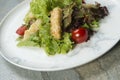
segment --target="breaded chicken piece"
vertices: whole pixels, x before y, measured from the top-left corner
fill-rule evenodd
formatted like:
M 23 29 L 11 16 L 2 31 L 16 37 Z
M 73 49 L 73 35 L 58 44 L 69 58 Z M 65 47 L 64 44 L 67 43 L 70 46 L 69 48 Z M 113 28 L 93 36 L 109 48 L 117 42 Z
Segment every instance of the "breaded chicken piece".
M 51 19 L 50 17 L 51 26 L 50 31 L 51 29 L 51 35 L 56 39 L 61 39 L 61 31 L 62 17 L 63 17 L 62 13 L 62 9 L 58 7 L 56 7 L 56 9 L 55 7 L 51 13 Z
M 30 27 L 29 29 L 25 31 L 24 37 L 23 40 L 25 40 L 29 38 L 30 36 L 31 35 L 35 33 L 39 30 L 39 27 L 41 23 L 41 20 L 39 19 L 37 19 Z

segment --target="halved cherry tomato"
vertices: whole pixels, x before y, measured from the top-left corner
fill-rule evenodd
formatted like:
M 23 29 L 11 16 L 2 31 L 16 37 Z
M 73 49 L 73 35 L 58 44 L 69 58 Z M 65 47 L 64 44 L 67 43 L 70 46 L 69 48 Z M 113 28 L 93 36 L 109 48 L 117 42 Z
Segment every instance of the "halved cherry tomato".
M 76 29 L 72 31 L 72 40 L 76 43 L 81 43 L 87 41 L 88 37 L 88 30 L 85 28 L 81 27 L 81 28 Z
M 27 26 L 24 25 L 22 26 L 21 27 L 17 29 L 16 33 L 21 36 L 23 36 L 26 30 L 27 30 Z

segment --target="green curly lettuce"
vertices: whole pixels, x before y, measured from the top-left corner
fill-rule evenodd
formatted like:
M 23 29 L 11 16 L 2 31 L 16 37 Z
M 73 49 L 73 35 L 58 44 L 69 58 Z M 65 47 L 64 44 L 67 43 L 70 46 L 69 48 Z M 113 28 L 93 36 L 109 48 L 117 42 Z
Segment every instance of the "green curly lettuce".
M 62 9 L 69 5 L 72 5 L 70 4 L 75 3 L 79 5 L 82 3 L 82 0 L 32 0 L 30 4 L 30 9 L 26 16 L 24 20 L 25 20 L 25 22 L 27 25 L 29 21 L 34 18 L 36 19 L 40 19 L 42 20 L 42 24 L 39 26 L 39 30 L 38 33 L 36 33 L 32 35 L 31 36 L 30 38 L 24 41 L 21 40 L 18 44 L 18 46 L 37 46 L 41 47 L 45 50 L 48 55 L 55 55 L 57 53 L 61 54 L 65 54 L 73 48 L 73 42 L 71 40 L 71 34 L 69 33 L 64 33 L 62 39 L 58 40 L 55 39 L 51 36 L 50 31 L 50 11 L 54 10 L 53 9 L 53 8 L 58 7 L 62 8 Z

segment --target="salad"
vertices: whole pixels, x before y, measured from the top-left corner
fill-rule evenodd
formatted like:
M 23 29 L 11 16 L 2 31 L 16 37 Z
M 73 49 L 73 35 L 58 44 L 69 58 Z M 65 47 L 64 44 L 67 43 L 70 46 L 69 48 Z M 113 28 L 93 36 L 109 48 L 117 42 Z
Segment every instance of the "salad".
M 44 49 L 46 51 L 47 55 L 64 54 L 75 48 L 74 47 L 78 44 L 82 44 L 80 43 L 86 42 L 90 39 L 92 35 L 96 33 L 99 29 L 100 20 L 107 16 L 108 16 L 109 12 L 106 6 L 101 6 L 101 4 L 97 2 L 94 3 L 96 4 L 89 4 L 87 3 L 83 0 L 32 0 L 30 4 L 30 8 L 24 19 L 24 21 L 25 23 L 16 30 L 16 32 L 19 36 L 17 40 L 18 40 L 18 42 L 17 46 L 21 47 L 24 46 L 29 46 L 40 47 Z

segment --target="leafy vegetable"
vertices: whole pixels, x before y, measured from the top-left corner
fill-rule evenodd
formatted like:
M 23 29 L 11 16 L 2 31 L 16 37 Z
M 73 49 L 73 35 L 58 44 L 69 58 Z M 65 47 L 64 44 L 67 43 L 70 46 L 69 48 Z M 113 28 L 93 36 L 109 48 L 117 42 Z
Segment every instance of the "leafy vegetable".
M 108 11 L 106 7 L 101 7 L 99 3 L 93 4 L 85 4 L 81 2 L 84 0 L 32 0 L 30 4 L 30 9 L 28 13 L 26 15 L 24 20 L 25 22 L 25 26 L 26 24 L 29 30 L 30 25 L 34 23 L 37 19 L 40 19 L 42 23 L 36 28 L 40 27 L 39 28 L 39 30 L 35 33 L 34 33 L 26 40 L 24 40 L 24 36 L 23 36 L 17 40 L 19 40 L 18 46 L 33 46 L 42 47 L 46 51 L 48 55 L 55 55 L 56 53 L 61 54 L 65 54 L 72 49 L 75 43 L 71 40 L 71 31 L 80 27 L 85 27 L 85 29 L 87 29 L 90 34 L 91 32 L 91 34 L 99 28 L 99 23 L 100 19 L 101 19 L 108 15 Z M 51 34 L 51 26 L 50 22 L 51 12 L 55 7 L 58 7 L 62 9 L 61 11 L 63 12 L 62 21 L 63 23 L 61 27 L 62 33 L 62 38 L 56 40 Z M 30 30 L 34 32 L 34 27 L 33 30 Z M 57 23 L 59 23 L 58 21 Z
M 55 55 L 57 53 L 65 53 L 63 54 L 67 53 L 71 48 L 72 50 L 72 44 L 73 44 L 71 40 L 70 39 L 71 36 L 70 33 L 65 33 L 63 37 L 63 39 L 59 40 L 54 39 L 50 34 L 50 29 L 49 31 L 50 27 L 49 29 L 46 25 L 46 27 L 40 27 L 39 35 L 41 43 L 41 47 L 43 47 L 49 56 L 50 55 Z
M 65 33 L 64 38 L 61 45 L 59 46 L 61 46 L 60 50 L 61 48 L 61 53 L 65 54 L 66 53 L 73 48 L 73 43 L 70 38 L 71 38 L 71 34 L 67 33 Z
M 77 4 L 74 3 L 70 4 L 70 5 L 65 7 L 63 10 L 63 16 L 64 14 L 63 19 L 64 28 L 67 28 L 71 23 L 72 19 L 73 7 Z
M 23 40 L 25 41 L 21 41 L 16 45 L 20 47 L 23 46 L 39 46 L 39 44 L 35 42 L 28 40 Z
M 50 15 L 50 12 L 53 8 L 58 7 L 63 8 L 68 5 L 69 5 L 74 2 L 79 3 L 77 4 L 81 4 L 82 1 L 80 0 L 32 0 L 31 4 L 30 5 L 30 9 L 33 14 L 38 18 L 40 18 L 44 20 L 42 21 L 48 22 L 49 18 L 48 15 Z
M 25 23 L 28 24 L 29 24 L 29 21 L 35 18 L 34 14 L 30 11 L 26 14 L 26 15 L 24 19 Z
M 20 37 L 18 38 L 20 42 L 17 45 L 18 46 L 21 47 L 21 46 L 40 46 L 40 40 L 38 35 L 38 32 L 36 32 L 36 33 L 31 35 L 27 40 L 22 40 L 23 37 Z M 19 38 L 20 38 L 20 39 Z

